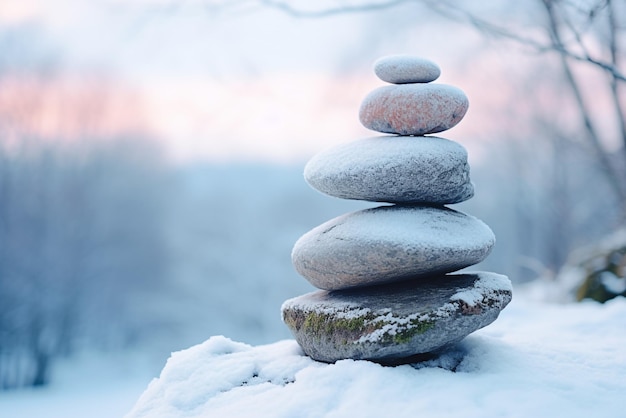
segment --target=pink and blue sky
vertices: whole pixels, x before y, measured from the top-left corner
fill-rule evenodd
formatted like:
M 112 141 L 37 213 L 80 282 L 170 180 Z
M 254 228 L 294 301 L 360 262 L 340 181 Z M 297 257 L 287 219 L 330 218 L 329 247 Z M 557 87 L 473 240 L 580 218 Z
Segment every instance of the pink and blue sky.
M 438 82 L 452 84 L 464 90 L 470 99 L 470 109 L 462 123 L 443 135 L 467 145 L 474 159 L 480 158 L 480 144 L 507 125 L 514 124 L 526 111 L 524 103 L 513 100 L 527 89 L 517 81 L 527 72 L 528 61 L 537 58 L 510 44 L 489 41 L 466 25 L 451 22 L 415 3 L 372 13 L 354 13 L 314 19 L 296 18 L 277 10 L 256 6 L 252 2 L 116 0 L 81 1 L 77 0 L 6 0 L 0 4 L 0 27 L 33 26 L 59 54 L 62 64 L 51 89 L 56 92 L 40 111 L 38 128 L 67 133 L 73 130 L 75 116 L 85 112 L 83 96 L 98 97 L 103 94 L 110 105 L 97 130 L 144 130 L 162 142 L 172 161 L 209 160 L 260 160 L 284 163 L 305 160 L 318 151 L 339 142 L 377 134 L 362 127 L 357 118 L 360 101 L 370 91 L 384 83 L 375 77 L 370 65 L 380 56 L 397 53 L 409 53 L 426 57 L 440 64 L 443 73 Z M 15 97 L 26 95 L 23 85 L 5 82 L 5 94 L 0 93 L 0 106 L 10 106 Z M 492 13 L 508 13 L 499 2 L 488 6 Z M 31 82 L 31 95 L 38 96 Z

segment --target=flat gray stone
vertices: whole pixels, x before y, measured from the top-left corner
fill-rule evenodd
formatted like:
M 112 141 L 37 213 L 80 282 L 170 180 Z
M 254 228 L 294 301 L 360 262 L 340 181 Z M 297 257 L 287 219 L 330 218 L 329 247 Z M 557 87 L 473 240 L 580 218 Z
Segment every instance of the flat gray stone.
M 331 362 L 343 359 L 363 359 L 395 364 L 414 361 L 416 356 L 440 350 L 461 340 L 471 333 L 493 322 L 512 297 L 511 283 L 507 277 L 496 273 L 478 272 L 479 273 L 448 275 L 385 285 L 338 291 L 318 291 L 288 300 L 282 305 L 282 318 L 306 354 L 318 361 Z
M 427 83 L 436 80 L 439 76 L 441 71 L 438 65 L 431 61 L 418 57 L 410 55 L 393 55 L 379 58 L 374 64 L 374 73 L 382 80 L 394 84 L 417 83 Z
M 394 203 L 424 203 L 451 204 L 465 201 L 473 196 L 474 190 L 470 178 L 466 150 L 458 143 L 440 137 L 408 137 L 385 136 L 364 139 L 339 145 L 316 155 L 305 166 L 304 175 L 307 182 L 314 188 L 329 195 L 341 198 Z
M 444 207 L 418 206 L 397 206 L 393 205 L 374 208 L 349 213 L 328 221 L 305 234 L 295 243 L 292 253 L 292 261 L 296 270 L 317 288 L 331 290 L 385 283 L 418 277 L 451 272 L 479 263 L 489 254 L 495 242 L 494 234 L 486 224 L 472 216 Z
M 461 121 L 468 109 L 470 103 L 463 91 L 455 87 L 443 84 L 431 83 L 427 84 L 409 84 L 384 86 L 374 90 L 367 95 L 362 102 L 359 113 L 359 119 L 366 128 L 379 132 L 403 135 L 420 135 L 441 132 L 453 127 Z

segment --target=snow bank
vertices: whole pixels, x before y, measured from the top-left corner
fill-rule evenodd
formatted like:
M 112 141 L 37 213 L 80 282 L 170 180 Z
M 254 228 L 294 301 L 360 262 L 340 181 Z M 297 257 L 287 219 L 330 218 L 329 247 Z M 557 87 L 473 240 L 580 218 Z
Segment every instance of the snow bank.
M 318 363 L 303 355 L 295 341 L 289 340 L 255 347 L 233 341 L 221 336 L 211 338 L 203 344 L 173 354 L 159 377 L 151 383 L 127 418 L 204 417 L 378 417 L 383 416 L 406 417 L 550 417 L 554 416 L 581 417 L 622 417 L 626 408 L 626 320 L 626 299 L 619 298 L 602 305 L 590 302 L 572 305 L 544 305 L 514 300 L 495 323 L 465 339 L 456 349 L 434 360 L 413 366 L 384 367 L 371 362 L 346 360 L 331 364 Z

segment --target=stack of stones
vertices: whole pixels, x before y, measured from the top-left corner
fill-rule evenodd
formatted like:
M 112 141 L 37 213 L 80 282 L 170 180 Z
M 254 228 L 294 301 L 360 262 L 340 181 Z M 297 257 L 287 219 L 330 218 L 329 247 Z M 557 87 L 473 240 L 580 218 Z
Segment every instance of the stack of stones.
M 286 301 L 282 307 L 282 318 L 306 354 L 319 361 L 332 362 L 342 359 L 365 359 L 388 364 L 408 363 L 439 353 L 495 320 L 511 299 L 511 284 L 507 276 L 486 272 L 448 274 L 481 262 L 491 251 L 496 240 L 490 228 L 478 219 L 445 206 L 467 200 L 473 196 L 466 150 L 456 142 L 439 137 L 426 135 L 450 129 L 462 119 L 468 109 L 468 100 L 462 91 L 452 86 L 432 83 L 441 72 L 435 63 L 416 57 L 401 55 L 380 58 L 374 68 L 377 77 L 391 84 L 372 91 L 361 104 L 360 121 L 369 129 L 394 135 L 373 137 L 340 145 L 314 156 L 305 167 L 305 179 L 314 188 L 331 196 L 392 204 L 345 214 L 316 227 L 296 241 L 292 254 L 292 260 L 296 270 L 320 290 Z

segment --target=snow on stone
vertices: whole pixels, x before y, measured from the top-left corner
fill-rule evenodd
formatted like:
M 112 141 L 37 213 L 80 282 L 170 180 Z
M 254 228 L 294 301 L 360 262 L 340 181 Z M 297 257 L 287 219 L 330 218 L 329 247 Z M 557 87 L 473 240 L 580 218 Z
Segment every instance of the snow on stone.
M 495 236 L 488 226 L 473 216 L 444 207 L 420 206 L 381 206 L 342 215 L 328 221 L 306 233 L 297 240 L 292 251 L 292 261 L 296 271 L 317 288 L 331 290 L 390 282 L 409 277 L 424 277 L 433 273 L 452 272 L 479 263 L 487 257 L 495 242 Z
M 492 231 L 485 223 L 473 216 L 459 211 L 446 208 L 437 208 L 425 206 L 409 206 L 405 207 L 385 206 L 376 207 L 341 215 L 320 225 L 299 239 L 304 241 L 308 239 L 316 239 L 317 235 L 327 230 L 333 226 L 341 231 L 343 236 L 362 236 L 373 242 L 393 242 L 402 247 L 417 248 L 423 247 L 430 248 L 481 248 L 485 246 L 492 246 L 495 242 L 495 237 Z
M 322 300 L 311 297 L 307 299 L 295 298 L 285 301 L 281 308 L 281 312 L 283 312 L 291 307 L 296 299 L 299 301 L 296 305 L 299 309 L 302 309 L 320 314 L 327 314 L 331 315 L 335 318 L 344 319 L 364 318 L 373 313 L 370 309 L 360 307 L 359 305 L 337 300 L 333 301 L 332 305 L 325 305 Z M 370 333 L 368 333 L 352 343 L 358 344 L 369 341 L 376 341 L 385 334 L 394 335 L 399 331 L 405 330 L 412 320 L 418 319 L 421 322 L 430 319 L 433 315 L 418 313 L 402 317 L 393 315 L 390 309 L 379 309 L 375 317 L 364 322 L 367 324 L 376 324 L 383 323 L 383 327 L 378 327 Z M 456 308 L 450 304 L 446 304 L 437 311 L 436 315 L 441 317 L 446 316 Z
M 512 286 L 510 281 L 506 276 L 495 273 L 487 272 L 481 272 L 479 280 L 476 281 L 473 288 L 459 292 L 452 296 L 450 301 L 460 300 L 470 306 L 474 306 L 482 301 L 485 296 L 494 294 L 503 291 L 512 292 Z
M 600 279 L 605 288 L 611 292 L 615 294 L 620 294 L 626 291 L 626 279 L 616 276 L 613 272 L 605 271 L 601 273 Z
M 371 137 L 355 141 L 346 142 L 327 149 L 315 155 L 306 165 L 304 170 L 305 178 L 310 177 L 317 171 L 326 171 L 336 173 L 360 173 L 364 167 L 400 167 L 407 161 L 407 154 L 410 155 L 420 151 L 415 157 L 425 160 L 432 160 L 437 159 L 442 166 L 442 171 L 450 170 L 461 161 L 465 162 L 467 158 L 467 151 L 461 144 L 444 138 L 434 136 L 414 137 L 388 136 Z
M 441 310 L 441 316 L 445 315 L 446 310 L 445 308 L 450 307 L 450 313 L 453 308 L 452 305 L 446 304 L 437 311 L 435 315 L 417 313 L 402 317 L 394 316 L 393 314 L 389 313 L 385 315 L 380 315 L 366 323 L 385 323 L 382 327 L 376 329 L 370 333 L 363 336 L 353 343 L 360 344 L 366 342 L 377 342 L 385 335 L 395 335 L 399 332 L 405 331 L 413 326 L 411 321 L 416 320 L 423 322 L 427 321 L 438 315 Z
M 529 286 L 528 292 L 530 297 L 538 301 L 547 301 L 570 302 L 576 300 L 576 293 L 580 285 L 592 271 L 598 271 L 606 267 L 606 256 L 621 247 L 626 246 L 626 228 L 621 228 L 597 243 L 579 248 L 571 253 L 567 262 L 561 269 L 555 279 L 534 281 L 535 286 Z M 623 289 L 626 284 L 626 279 L 612 278 L 608 275 L 603 275 L 602 280 L 607 289 L 612 291 L 608 286 L 616 285 L 615 290 Z
M 364 315 L 370 312 L 370 310 L 362 308 L 357 304 L 344 301 L 335 301 L 332 306 L 328 306 L 321 303 L 322 299 L 316 298 L 312 298 L 298 301 L 296 305 L 294 305 L 296 298 L 285 300 L 281 308 L 281 312 L 284 312 L 288 308 L 295 306 L 317 312 L 323 314 L 329 314 L 338 315 L 342 318 L 349 319 Z
M 329 195 L 342 198 L 385 202 L 453 204 L 466 200 L 473 196 L 473 186 L 469 177 L 469 166 L 467 162 L 467 152 L 463 146 L 447 139 L 433 136 L 425 137 L 380 136 L 367 138 L 338 145 L 317 154 L 306 164 L 304 171 L 305 180 L 314 188 Z

